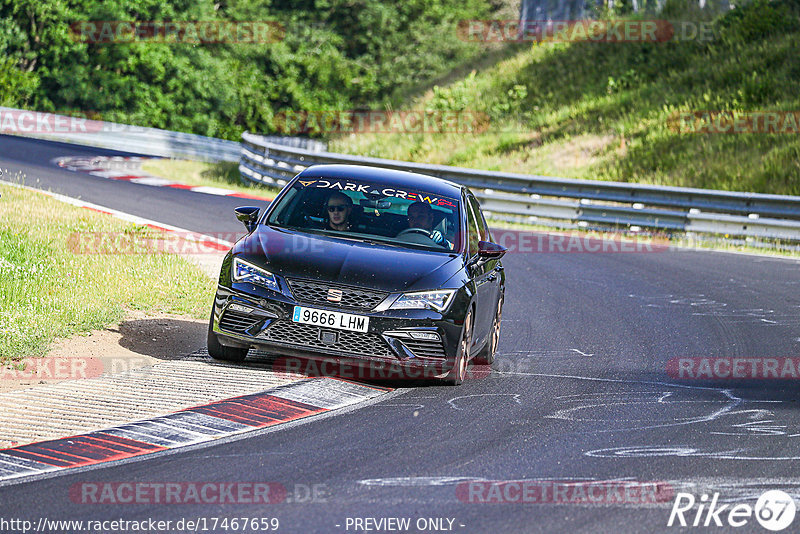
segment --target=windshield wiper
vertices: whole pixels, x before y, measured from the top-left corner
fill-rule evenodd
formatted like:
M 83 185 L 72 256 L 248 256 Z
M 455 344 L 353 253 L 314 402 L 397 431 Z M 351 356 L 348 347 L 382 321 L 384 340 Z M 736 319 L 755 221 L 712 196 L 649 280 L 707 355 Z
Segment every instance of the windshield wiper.
M 373 244 L 387 245 L 400 248 L 406 248 L 394 242 L 386 240 L 370 238 L 360 238 L 365 242 Z
M 453 252 L 448 250 L 436 248 L 430 246 L 413 243 L 395 241 L 388 238 L 383 239 L 376 236 L 369 236 L 362 234 L 353 234 L 348 232 L 313 228 L 306 228 L 291 226 L 274 226 L 278 228 L 297 231 L 323 236 L 334 237 L 352 241 L 361 242 L 379 245 L 387 245 L 396 248 L 442 252 Z

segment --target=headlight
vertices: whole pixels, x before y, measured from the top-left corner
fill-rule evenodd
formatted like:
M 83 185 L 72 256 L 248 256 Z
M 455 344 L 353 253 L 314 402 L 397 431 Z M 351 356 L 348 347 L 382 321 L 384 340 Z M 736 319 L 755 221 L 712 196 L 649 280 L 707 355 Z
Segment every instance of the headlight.
M 425 291 L 406 293 L 400 296 L 390 307 L 390 309 L 431 309 L 442 312 L 447 308 L 456 290 L 452 289 L 448 290 Z
M 275 291 L 279 291 L 276 278 L 273 274 L 261 268 L 255 266 L 238 258 L 233 258 L 232 277 L 235 282 L 249 282 Z

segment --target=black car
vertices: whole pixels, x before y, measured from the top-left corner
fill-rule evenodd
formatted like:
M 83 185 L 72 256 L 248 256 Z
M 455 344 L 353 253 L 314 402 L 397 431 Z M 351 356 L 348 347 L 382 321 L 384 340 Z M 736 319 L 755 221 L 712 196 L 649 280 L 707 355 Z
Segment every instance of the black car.
M 501 259 L 506 249 L 494 243 L 476 198 L 466 187 L 437 178 L 407 172 L 352 165 L 313 165 L 296 176 L 264 211 L 254 207 L 236 208 L 236 214 L 250 232 L 236 243 L 223 262 L 208 332 L 209 354 L 216 359 L 242 361 L 252 347 L 280 356 L 350 364 L 360 369 L 391 368 L 402 371 L 396 377 L 440 379 L 453 385 L 463 382 L 469 359 L 491 364 L 498 343 L 505 282 Z

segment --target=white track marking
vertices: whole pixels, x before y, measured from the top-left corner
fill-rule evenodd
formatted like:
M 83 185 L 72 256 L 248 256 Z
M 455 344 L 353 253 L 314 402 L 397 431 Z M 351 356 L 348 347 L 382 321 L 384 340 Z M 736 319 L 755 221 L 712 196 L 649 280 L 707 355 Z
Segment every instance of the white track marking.
M 210 194 L 214 195 L 225 196 L 235 193 L 235 191 L 227 189 L 213 187 L 207 186 L 197 186 L 190 189 L 195 192 Z
M 176 183 L 169 180 L 157 177 L 139 177 L 137 178 L 133 178 L 128 181 L 139 184 L 154 186 L 167 186 Z M 92 174 L 98 174 L 96 173 L 89 173 Z
M 448 400 L 447 402 L 453 409 L 458 410 L 464 410 L 464 408 L 460 408 L 456 406 L 455 401 L 463 399 L 472 398 L 482 397 L 499 396 L 510 396 L 517 404 L 521 404 L 520 398 L 520 394 L 504 393 L 488 393 L 486 394 L 476 394 L 461 396 L 454 397 Z

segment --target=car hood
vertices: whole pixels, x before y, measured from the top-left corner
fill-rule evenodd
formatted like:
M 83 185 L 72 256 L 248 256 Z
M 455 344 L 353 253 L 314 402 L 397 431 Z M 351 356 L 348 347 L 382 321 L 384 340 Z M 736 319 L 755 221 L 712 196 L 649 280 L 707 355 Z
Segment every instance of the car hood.
M 459 270 L 461 263 L 459 255 L 438 253 L 356 241 L 348 239 L 276 229 L 265 225 L 260 225 L 255 231 L 241 240 L 233 249 L 234 254 L 255 264 L 260 265 L 276 275 L 289 278 L 303 278 L 371 288 L 392 292 L 439 288 Z

